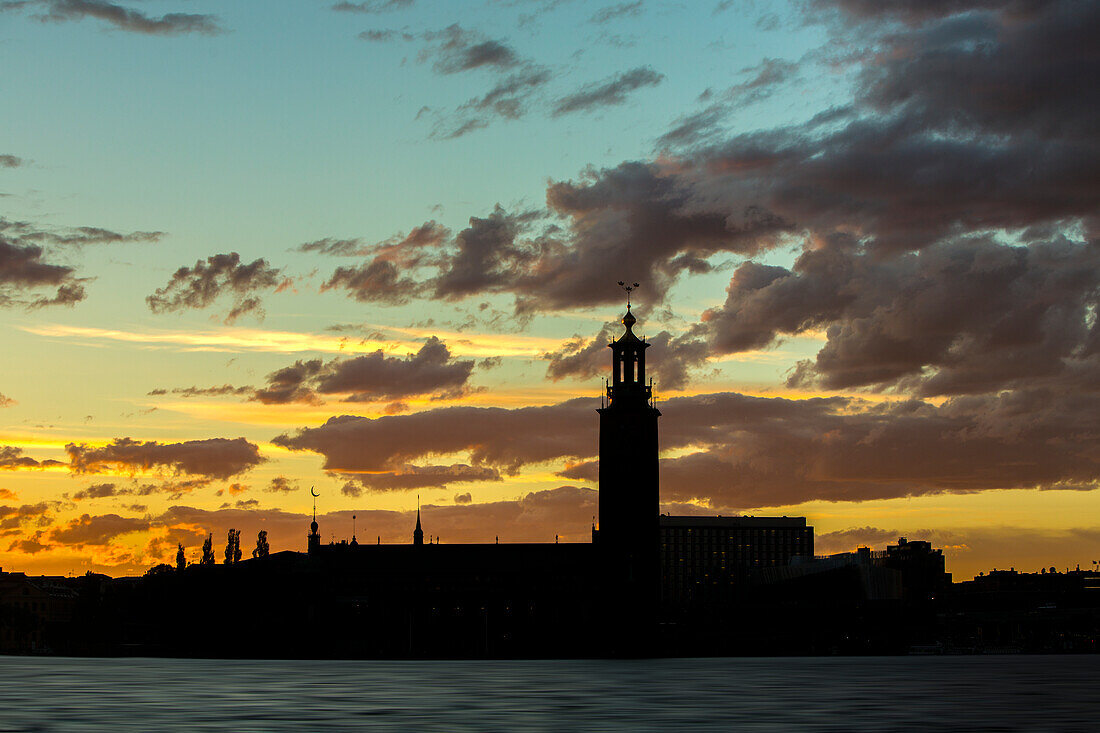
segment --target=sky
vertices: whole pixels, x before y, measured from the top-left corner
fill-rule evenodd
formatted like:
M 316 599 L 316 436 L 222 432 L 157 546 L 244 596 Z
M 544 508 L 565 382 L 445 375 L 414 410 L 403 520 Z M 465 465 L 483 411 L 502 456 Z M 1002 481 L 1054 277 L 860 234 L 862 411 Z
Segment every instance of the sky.
M 174 558 L 179 543 L 193 562 L 209 532 L 220 547 L 229 528 L 241 529 L 244 552 L 264 529 L 273 550 L 304 549 L 315 489 L 323 539 L 408 543 L 419 501 L 426 534 L 443 542 L 587 540 L 597 510 L 598 406 L 629 284 L 662 416 L 660 423 L 662 512 L 808 517 L 821 554 L 920 538 L 942 548 L 957 580 L 994 568 L 1091 567 L 1100 556 L 1100 138 L 1100 3 L 1047 0 L 587 2 L 565 0 L 375 1 L 23 0 L 0 3 L 0 566 L 31 573 L 132 575 Z

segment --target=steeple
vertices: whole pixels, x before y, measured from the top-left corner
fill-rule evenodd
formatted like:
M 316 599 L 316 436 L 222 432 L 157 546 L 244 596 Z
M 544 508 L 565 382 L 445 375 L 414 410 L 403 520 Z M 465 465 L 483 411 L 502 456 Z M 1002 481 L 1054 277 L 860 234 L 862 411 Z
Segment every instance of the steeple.
M 311 553 L 320 548 L 320 543 L 319 526 L 316 520 L 316 499 L 319 495 L 315 491 L 314 487 L 310 487 L 310 491 L 313 498 L 313 518 L 310 527 L 310 533 L 307 537 L 307 550 Z
M 640 623 L 653 617 L 658 596 L 659 568 L 659 472 L 658 419 L 661 413 L 652 405 L 652 387 L 646 380 L 646 350 L 650 345 L 632 331 L 638 320 L 631 311 L 629 300 L 622 320 L 625 332 L 608 346 L 612 352 L 612 375 L 607 390 L 608 403 L 600 409 L 599 464 L 599 529 L 594 533 L 608 573 L 608 593 L 616 599 L 617 619 L 629 618 Z M 619 283 L 629 295 L 638 285 Z
M 416 523 L 413 535 L 413 544 L 418 546 L 423 545 L 424 535 L 421 524 L 419 500 L 418 496 L 418 502 Z

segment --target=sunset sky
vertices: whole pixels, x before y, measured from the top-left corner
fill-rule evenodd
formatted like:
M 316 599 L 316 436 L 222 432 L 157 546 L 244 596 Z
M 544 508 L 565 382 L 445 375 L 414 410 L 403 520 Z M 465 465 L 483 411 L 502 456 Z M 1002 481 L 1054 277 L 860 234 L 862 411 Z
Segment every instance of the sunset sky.
M 1100 84 L 1100 2 L 1024 0 L 846 0 L 598 3 L 564 0 L 378 1 L 22 0 L 0 6 L 0 567 L 32 573 L 137 573 L 173 557 L 180 541 L 193 561 L 210 531 L 220 558 L 228 527 L 240 528 L 246 556 L 263 528 L 274 550 L 304 549 L 315 486 L 322 537 L 362 541 L 409 542 L 419 496 L 426 534 L 446 542 L 586 540 L 598 508 L 595 474 L 599 398 L 626 300 L 616 281 L 640 282 L 633 299 L 659 401 L 663 512 L 807 516 L 822 554 L 919 538 L 943 548 L 957 580 L 996 568 L 1090 567 L 1100 556 Z

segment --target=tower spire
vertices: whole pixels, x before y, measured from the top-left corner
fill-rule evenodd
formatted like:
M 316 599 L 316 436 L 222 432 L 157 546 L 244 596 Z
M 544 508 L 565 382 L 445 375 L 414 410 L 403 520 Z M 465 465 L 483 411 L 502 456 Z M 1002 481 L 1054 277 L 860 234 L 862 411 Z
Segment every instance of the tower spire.
M 423 532 L 421 524 L 420 509 L 420 500 L 418 496 L 416 523 L 413 535 L 413 544 L 418 546 L 423 544 Z

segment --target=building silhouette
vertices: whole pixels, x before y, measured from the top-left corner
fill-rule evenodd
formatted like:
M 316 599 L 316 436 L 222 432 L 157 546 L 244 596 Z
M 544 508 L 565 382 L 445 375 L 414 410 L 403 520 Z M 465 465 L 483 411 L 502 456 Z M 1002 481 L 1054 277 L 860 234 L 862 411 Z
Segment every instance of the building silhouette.
M 315 500 L 305 550 L 258 555 L 229 565 L 159 566 L 140 578 L 33 579 L 0 573 L 0 650 L 103 654 L 156 654 L 270 657 L 541 656 L 898 651 L 915 639 L 937 639 L 932 602 L 948 582 L 941 552 L 925 542 L 900 542 L 881 553 L 860 552 L 815 559 L 813 528 L 801 517 L 660 516 L 658 411 L 646 369 L 648 343 L 633 332 L 638 322 L 628 306 L 621 335 L 609 344 L 611 373 L 599 410 L 599 519 L 588 542 L 445 544 L 430 540 L 432 515 L 418 507 L 408 544 L 359 543 L 355 539 L 322 543 Z M 229 609 L 249 609 L 244 620 Z

